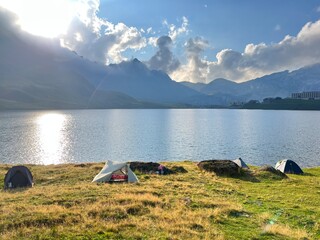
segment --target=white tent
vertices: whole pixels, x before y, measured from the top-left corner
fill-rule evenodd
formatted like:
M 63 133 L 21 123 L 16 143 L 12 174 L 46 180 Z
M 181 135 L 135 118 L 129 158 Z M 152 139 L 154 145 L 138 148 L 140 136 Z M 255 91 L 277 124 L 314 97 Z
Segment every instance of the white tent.
M 242 168 L 246 168 L 249 169 L 249 168 L 244 161 L 240 158 L 234 160 L 232 161 L 238 165 L 238 166 Z
M 138 182 L 138 178 L 130 168 L 129 164 L 127 163 L 121 163 L 109 161 L 107 161 L 102 169 L 95 177 L 92 182 L 104 182 L 119 181 L 119 177 L 118 179 L 117 176 L 122 176 L 126 178 L 120 178 L 120 181 L 126 181 L 131 183 Z

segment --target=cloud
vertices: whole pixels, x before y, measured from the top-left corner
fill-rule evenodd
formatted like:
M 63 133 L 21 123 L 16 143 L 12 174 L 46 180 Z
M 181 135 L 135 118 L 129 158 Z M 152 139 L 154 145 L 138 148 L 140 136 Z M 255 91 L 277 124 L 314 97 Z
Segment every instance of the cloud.
M 0 5 L 4 6 L 14 12 L 19 16 L 19 21 L 22 28 L 27 31 L 40 36 L 54 37 L 59 40 L 62 46 L 76 52 L 80 55 L 91 60 L 107 64 L 120 62 L 127 59 L 122 55 L 128 49 L 137 51 L 147 45 L 147 40 L 143 35 L 146 31 L 137 28 L 128 26 L 123 23 L 114 24 L 98 17 L 97 14 L 99 10 L 100 0 L 58 0 L 54 1 L 46 0 L 30 0 L 27 5 L 21 0 L 14 1 L 6 0 L 0 0 Z
M 18 17 L 13 13 L 5 9 L 0 6 L 0 32 L 6 33 L 4 32 L 9 31 L 15 30 L 18 31 L 19 29 L 19 27 L 17 23 L 18 21 Z
M 172 43 L 172 39 L 168 36 L 162 36 L 157 39 L 156 44 L 159 49 L 153 57 L 146 63 L 150 69 L 161 70 L 167 73 L 170 73 L 175 70 L 180 66 L 180 62 L 174 57 L 172 52 L 171 49 Z
M 153 33 L 155 33 L 151 31 L 153 30 L 152 27 L 148 27 L 150 28 L 147 28 L 147 32 L 148 34 Z
M 320 7 L 319 5 L 316 9 L 317 12 L 320 12 Z
M 281 27 L 278 23 L 274 28 L 275 31 L 280 31 L 281 29 Z
M 187 34 L 189 32 L 188 27 L 189 22 L 187 18 L 184 15 L 181 20 L 182 22 L 180 27 L 177 27 L 177 26 L 173 24 L 169 24 L 166 19 L 163 21 L 163 25 L 167 26 L 169 30 L 168 35 L 174 42 L 178 36 L 185 33 Z
M 320 62 L 320 20 L 313 23 L 311 22 L 305 24 L 296 36 L 286 36 L 281 42 L 268 45 L 264 43 L 256 44 L 248 44 L 242 53 L 231 49 L 225 49 L 217 53 L 216 57 L 216 61 L 209 61 L 199 56 L 209 44 L 201 44 L 201 41 L 189 40 L 187 44 L 186 53 L 188 58 L 187 62 L 170 75 L 176 80 L 181 81 L 188 80 L 194 82 L 208 82 L 218 78 L 224 78 L 236 81 L 245 81 L 278 71 L 289 70 L 294 70 L 302 67 Z M 193 54 L 190 54 L 190 49 L 193 49 Z
M 66 33 L 60 36 L 62 46 L 66 47 L 93 61 L 101 62 L 106 64 L 111 63 L 117 63 L 127 59 L 122 55 L 127 49 L 138 50 L 146 46 L 147 42 L 145 37 L 141 36 L 143 32 L 139 31 L 136 27 L 129 27 L 123 23 L 114 24 L 98 17 L 97 14 L 100 2 L 97 0 L 91 0 L 86 2 L 82 8 L 84 9 L 82 13 L 75 17 L 70 24 Z
M 171 74 L 171 77 L 176 80 L 183 81 L 195 82 L 195 80 L 201 82 L 207 82 L 208 68 L 208 62 L 200 57 L 204 51 L 209 45 L 208 41 L 199 37 L 191 38 L 186 42 L 185 46 L 185 50 L 187 58 L 187 63 L 183 65 Z

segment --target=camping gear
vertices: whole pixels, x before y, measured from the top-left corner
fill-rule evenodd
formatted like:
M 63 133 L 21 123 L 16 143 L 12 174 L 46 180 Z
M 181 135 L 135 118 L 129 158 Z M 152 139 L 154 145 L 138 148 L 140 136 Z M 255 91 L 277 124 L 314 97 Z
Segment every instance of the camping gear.
M 288 159 L 284 159 L 279 161 L 278 161 L 275 166 L 275 169 L 277 169 L 284 173 L 295 174 L 303 174 L 303 173 L 302 169 L 298 166 L 299 165 L 292 160 Z
M 109 161 L 107 161 L 102 169 L 95 177 L 92 182 L 129 182 L 131 183 L 138 182 L 138 178 L 130 168 L 130 164 L 126 163 L 120 163 Z
M 239 167 L 244 168 L 250 169 L 249 168 L 245 162 L 240 158 L 238 158 L 234 160 L 231 160 L 239 166 Z
M 159 163 L 153 162 L 130 162 L 130 167 L 133 171 L 137 171 L 141 173 L 148 174 L 159 174 L 161 171 L 162 169 L 162 174 L 164 175 L 171 174 L 175 173 L 173 171 L 163 165 Z
M 33 185 L 33 177 L 30 171 L 27 167 L 23 166 L 15 166 L 11 168 L 10 168 L 5 176 L 4 183 L 4 189 L 10 189 L 26 187 L 32 187 Z

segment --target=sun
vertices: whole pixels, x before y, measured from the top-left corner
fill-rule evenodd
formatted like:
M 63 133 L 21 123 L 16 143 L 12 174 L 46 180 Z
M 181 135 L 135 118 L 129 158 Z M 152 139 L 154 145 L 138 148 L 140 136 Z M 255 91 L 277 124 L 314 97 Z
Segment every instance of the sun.
M 56 37 L 66 32 L 69 25 L 73 18 L 77 13 L 77 2 L 70 0 L 0 0 L 0 6 L 4 7 L 13 12 L 18 16 L 18 23 L 23 30 L 35 35 L 51 38 Z

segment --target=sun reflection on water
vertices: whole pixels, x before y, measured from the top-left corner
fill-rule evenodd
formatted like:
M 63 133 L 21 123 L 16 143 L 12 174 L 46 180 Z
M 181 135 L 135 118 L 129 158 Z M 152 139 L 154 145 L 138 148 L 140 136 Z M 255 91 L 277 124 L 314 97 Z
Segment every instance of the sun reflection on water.
M 40 116 L 37 120 L 38 129 L 39 147 L 39 157 L 42 164 L 58 164 L 63 162 L 62 158 L 64 153 L 65 148 L 67 144 L 67 140 L 65 134 L 65 130 L 67 119 L 65 115 L 58 113 L 47 113 Z

